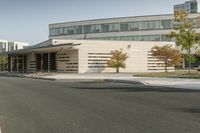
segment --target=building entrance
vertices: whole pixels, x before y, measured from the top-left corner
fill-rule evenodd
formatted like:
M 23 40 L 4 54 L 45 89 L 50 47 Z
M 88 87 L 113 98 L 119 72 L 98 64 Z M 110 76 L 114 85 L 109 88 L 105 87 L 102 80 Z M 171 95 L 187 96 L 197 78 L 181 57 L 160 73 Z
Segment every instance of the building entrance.
M 55 71 L 56 69 L 56 53 L 42 53 L 40 54 L 36 54 L 36 61 L 37 71 Z

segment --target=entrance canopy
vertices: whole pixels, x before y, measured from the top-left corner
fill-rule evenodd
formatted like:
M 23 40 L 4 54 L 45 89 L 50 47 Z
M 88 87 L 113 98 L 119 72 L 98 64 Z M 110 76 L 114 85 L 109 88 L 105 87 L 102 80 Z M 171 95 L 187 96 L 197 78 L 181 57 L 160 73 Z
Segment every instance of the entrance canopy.
M 35 53 L 40 52 L 40 53 L 43 52 L 47 52 L 56 51 L 68 49 L 78 49 L 74 47 L 77 46 L 82 45 L 80 44 L 66 43 L 64 44 L 53 45 L 53 44 L 45 46 L 41 46 L 37 45 L 31 46 L 27 48 L 19 50 L 6 52 L 2 53 L 0 53 L 0 55 L 23 55 L 33 52 Z

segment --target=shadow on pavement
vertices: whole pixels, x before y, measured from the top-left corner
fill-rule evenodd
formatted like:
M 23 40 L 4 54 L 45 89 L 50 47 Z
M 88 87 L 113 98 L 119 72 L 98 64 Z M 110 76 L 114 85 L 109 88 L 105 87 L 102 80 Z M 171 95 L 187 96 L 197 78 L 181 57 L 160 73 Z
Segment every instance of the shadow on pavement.
M 174 109 L 176 110 L 187 113 L 196 113 L 194 114 L 199 113 L 200 113 L 200 107 L 196 107 L 198 108 L 178 108 Z
M 85 89 L 102 90 L 111 90 L 119 92 L 200 92 L 200 90 L 192 89 L 175 88 L 169 87 L 155 86 L 151 86 L 139 84 L 122 84 L 118 83 L 110 84 L 108 82 L 104 82 L 100 83 L 101 82 L 78 82 L 81 83 L 77 86 L 73 86 L 73 88 L 80 89 Z M 82 85 L 80 84 L 84 84 L 85 85 Z

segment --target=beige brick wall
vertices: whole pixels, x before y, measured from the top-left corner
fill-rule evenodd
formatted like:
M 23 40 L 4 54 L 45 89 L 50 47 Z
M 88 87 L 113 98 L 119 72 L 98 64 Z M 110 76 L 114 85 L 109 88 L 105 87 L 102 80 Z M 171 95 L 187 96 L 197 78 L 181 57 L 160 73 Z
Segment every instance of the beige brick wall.
M 120 69 L 120 72 L 150 72 L 154 71 L 159 72 L 164 71 L 164 67 L 163 66 L 159 66 L 156 59 L 152 59 L 152 56 L 150 51 L 152 47 L 156 46 L 154 45 L 161 46 L 168 44 L 171 44 L 175 49 L 175 43 L 169 42 L 143 42 L 137 41 L 139 42 L 127 41 L 107 41 L 87 40 L 62 40 L 62 43 L 66 43 L 81 44 L 71 47 L 72 48 L 67 47 L 63 47 L 62 50 L 59 50 L 54 47 L 48 49 L 52 52 L 56 52 L 56 61 L 57 71 L 59 72 L 76 73 L 99 72 L 97 73 L 104 72 L 115 72 L 115 70 L 116 69 L 107 67 L 107 61 L 110 59 L 111 55 L 110 53 L 112 50 L 123 49 L 123 51 L 127 53 L 129 57 L 126 62 L 126 68 L 124 69 Z M 36 64 L 35 59 L 35 54 L 31 53 L 27 55 L 27 67 L 28 71 L 32 71 L 31 72 L 35 70 L 34 68 Z M 172 71 L 174 70 L 174 67 L 171 67 Z M 59 45 L 57 44 L 52 44 L 55 45 Z
M 126 62 L 126 69 L 120 69 L 121 72 L 141 72 L 160 71 L 165 71 L 159 69 L 164 69 L 164 67 L 161 67 L 156 64 L 153 64 L 159 67 L 155 67 L 153 68 L 158 70 L 147 70 L 151 68 L 147 66 L 149 62 L 148 59 L 148 54 L 152 47 L 156 45 L 158 46 L 162 46 L 168 44 L 174 45 L 172 46 L 175 47 L 175 43 L 165 42 L 139 42 L 119 41 L 106 41 L 82 40 L 74 40 L 74 43 L 80 43 L 83 45 L 78 46 L 79 50 L 79 73 L 92 72 L 114 72 L 115 70 L 116 69 L 105 67 L 104 69 L 103 67 L 99 68 L 90 68 L 91 64 L 87 64 L 90 63 L 89 59 L 89 53 L 93 53 L 95 57 L 96 56 L 101 58 L 95 58 L 98 60 L 102 59 L 106 59 L 107 58 L 102 58 L 100 57 L 102 56 L 97 54 L 104 53 L 110 53 L 110 51 L 118 49 L 122 49 L 126 52 L 127 52 L 129 57 Z M 100 65 L 96 61 L 97 65 L 96 66 Z M 173 67 L 170 69 L 174 69 Z M 106 55 L 101 55 L 104 56 Z
M 26 64 L 27 62 L 27 71 L 30 72 L 35 72 L 36 70 L 36 64 L 35 53 L 32 53 L 28 54 L 26 58 L 28 58 L 25 60 L 27 60 Z

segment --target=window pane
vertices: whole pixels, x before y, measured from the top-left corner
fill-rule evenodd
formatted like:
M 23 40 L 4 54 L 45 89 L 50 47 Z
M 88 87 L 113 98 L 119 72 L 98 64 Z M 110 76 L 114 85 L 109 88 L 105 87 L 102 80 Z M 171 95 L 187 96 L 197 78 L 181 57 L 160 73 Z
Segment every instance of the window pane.
M 160 39 L 160 35 L 143 35 L 141 36 L 140 37 L 140 41 L 160 41 L 161 37 Z
M 139 36 L 121 36 L 121 40 L 126 41 L 139 41 Z
M 109 32 L 109 24 L 102 24 L 101 26 L 102 32 Z
M 83 33 L 85 34 L 86 33 L 91 33 L 91 25 L 85 25 L 83 29 Z
M 121 23 L 120 26 L 120 31 L 128 31 L 129 27 L 128 23 Z
M 82 34 L 82 26 L 76 26 L 75 29 L 75 34 Z
M 75 30 L 74 27 L 67 27 L 67 31 L 68 35 L 74 35 L 75 34 Z
M 67 27 L 65 27 L 64 30 L 64 34 L 67 35 L 68 34 L 67 31 Z
M 91 32 L 93 33 L 97 33 L 101 32 L 101 25 L 91 25 Z
M 120 29 L 119 24 L 109 24 L 109 31 L 112 32 L 119 31 Z
M 172 21 L 170 20 L 161 20 L 161 28 L 164 29 L 171 29 L 172 27 Z
M 64 28 L 59 28 L 58 31 L 59 33 L 57 34 L 62 35 L 64 34 Z
M 135 31 L 139 30 L 139 23 L 137 22 L 133 22 L 129 23 L 129 30 L 131 31 Z
M 146 21 L 142 21 L 144 22 L 140 22 L 140 28 L 141 30 L 145 30 L 149 29 L 148 26 L 148 22 Z
M 160 29 L 160 21 L 143 21 L 141 22 L 140 23 L 140 29 L 143 30 L 149 30 Z

